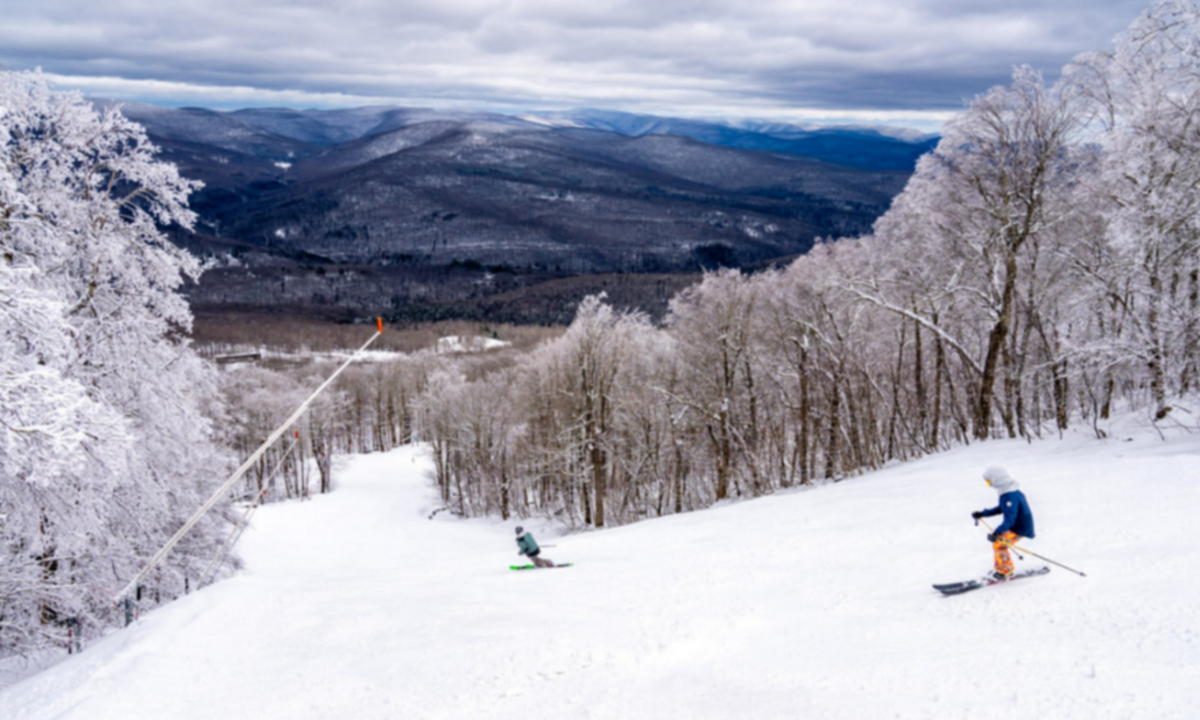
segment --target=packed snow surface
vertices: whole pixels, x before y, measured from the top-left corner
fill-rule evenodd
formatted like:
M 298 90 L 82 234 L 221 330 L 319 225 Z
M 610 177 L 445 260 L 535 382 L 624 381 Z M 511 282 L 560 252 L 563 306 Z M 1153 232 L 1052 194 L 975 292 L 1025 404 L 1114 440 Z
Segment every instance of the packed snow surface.
M 342 459 L 335 492 L 306 503 L 265 506 L 241 543 L 246 571 L 160 609 L 75 655 L 0 692 L 0 717 L 7 719 L 452 719 L 647 718 L 714 719 L 1045 718 L 1070 719 L 1195 718 L 1200 704 L 1200 546 L 1193 515 L 1200 506 L 1200 435 L 1159 436 L 1143 428 L 1097 440 L 1080 431 L 1063 440 L 983 442 L 854 479 L 598 532 L 559 534 L 550 526 L 524 520 L 553 561 L 576 563 L 567 569 L 516 572 L 515 521 L 455 519 L 438 508 L 428 477 L 430 462 L 420 448 Z M 955 597 L 941 597 L 929 585 L 975 577 L 991 567 L 991 548 L 968 514 L 996 503 L 980 472 L 994 463 L 1004 465 L 1021 484 L 1033 507 L 1038 537 L 1022 546 L 1088 573 L 1085 579 L 1055 566 L 1050 574 Z M 1019 567 L 1043 564 L 1029 556 Z

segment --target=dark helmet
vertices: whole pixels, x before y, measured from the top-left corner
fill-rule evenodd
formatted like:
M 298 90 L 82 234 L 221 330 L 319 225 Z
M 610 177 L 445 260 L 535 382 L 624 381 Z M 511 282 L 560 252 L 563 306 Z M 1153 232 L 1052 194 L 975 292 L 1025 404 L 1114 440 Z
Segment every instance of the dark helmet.
M 518 525 L 515 529 L 515 534 L 519 535 L 523 533 L 523 527 L 519 526 Z

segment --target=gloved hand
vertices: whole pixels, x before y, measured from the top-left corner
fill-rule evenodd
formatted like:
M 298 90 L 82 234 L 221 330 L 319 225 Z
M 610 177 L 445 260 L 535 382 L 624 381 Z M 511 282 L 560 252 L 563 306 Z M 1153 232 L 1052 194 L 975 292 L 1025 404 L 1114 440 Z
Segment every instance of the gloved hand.
M 992 532 L 987 535 L 987 540 L 992 543 L 994 543 L 1003 538 L 996 532 Z
M 972 518 L 977 521 L 981 519 L 985 516 L 983 511 L 975 511 L 971 513 Z

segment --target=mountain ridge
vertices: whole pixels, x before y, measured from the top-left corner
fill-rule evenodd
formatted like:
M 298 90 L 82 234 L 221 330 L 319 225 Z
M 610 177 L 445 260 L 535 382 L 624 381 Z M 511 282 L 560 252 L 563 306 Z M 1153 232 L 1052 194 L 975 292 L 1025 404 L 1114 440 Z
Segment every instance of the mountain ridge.
M 319 308 L 334 301 L 340 311 L 404 313 L 410 303 L 446 302 L 454 307 L 488 292 L 510 292 L 555 278 L 601 273 L 693 273 L 707 268 L 744 266 L 805 253 L 816 239 L 865 233 L 905 185 L 915 159 L 931 141 L 913 142 L 887 137 L 874 130 L 817 130 L 771 125 L 772 134 L 708 122 L 590 111 L 531 119 L 492 113 L 377 106 L 342 110 L 247 109 L 221 112 L 195 108 L 170 109 L 133 103 L 122 106 L 184 175 L 206 183 L 191 201 L 200 218 L 195 232 L 173 232 L 176 241 L 203 256 L 212 270 L 187 291 L 193 304 L 212 307 L 224 304 Z M 350 267 L 376 278 L 368 287 L 345 281 Z M 508 283 L 497 283 L 489 268 L 503 268 Z M 451 286 L 433 290 L 426 278 L 440 278 Z M 662 308 L 641 307 L 656 316 Z

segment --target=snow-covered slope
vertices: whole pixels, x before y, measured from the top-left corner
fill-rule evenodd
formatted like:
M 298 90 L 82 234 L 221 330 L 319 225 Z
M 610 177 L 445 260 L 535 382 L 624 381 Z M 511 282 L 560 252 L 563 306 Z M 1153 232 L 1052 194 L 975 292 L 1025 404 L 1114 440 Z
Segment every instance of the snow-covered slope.
M 1200 504 L 1200 434 L 1160 438 L 1142 429 L 1098 441 L 1081 434 L 1031 444 L 1009 441 L 978 444 L 856 479 L 600 532 L 561 536 L 528 522 L 552 559 L 577 563 L 563 570 L 510 572 L 517 558 L 511 522 L 428 517 L 437 504 L 425 479 L 428 461 L 417 448 L 347 459 L 338 472 L 338 491 L 308 503 L 264 507 L 242 543 L 246 572 L 178 601 L 49 669 L 0 692 L 0 717 L 8 719 L 313 718 L 396 719 L 707 718 L 968 718 L 1194 718 L 1200 703 L 1200 540 L 1191 521 Z M 996 500 L 979 475 L 990 464 L 1004 464 L 1022 484 L 1036 516 L 1038 536 L 1025 547 L 1088 572 L 1085 579 L 1056 568 L 1047 576 L 951 598 L 940 597 L 929 584 L 975 577 L 990 566 L 990 547 L 968 514 Z

